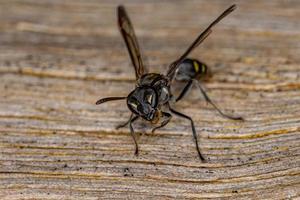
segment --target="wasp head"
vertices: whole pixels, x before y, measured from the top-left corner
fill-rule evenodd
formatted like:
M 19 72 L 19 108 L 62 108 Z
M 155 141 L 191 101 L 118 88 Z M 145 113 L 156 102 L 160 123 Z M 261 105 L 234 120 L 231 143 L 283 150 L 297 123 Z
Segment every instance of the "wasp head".
M 127 105 L 130 110 L 135 114 L 142 117 L 143 118 L 148 121 L 153 121 L 156 117 L 158 112 L 157 108 L 158 102 L 158 97 L 157 93 L 154 89 L 154 88 L 142 86 L 143 87 L 138 87 L 129 94 L 127 98 Z

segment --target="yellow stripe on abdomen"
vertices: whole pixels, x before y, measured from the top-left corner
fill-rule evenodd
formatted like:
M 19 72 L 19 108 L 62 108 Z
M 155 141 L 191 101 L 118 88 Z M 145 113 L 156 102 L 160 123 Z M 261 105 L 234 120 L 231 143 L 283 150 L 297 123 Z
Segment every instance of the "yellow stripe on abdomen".
M 193 60 L 193 64 L 195 72 L 198 73 L 199 71 L 199 66 L 198 62 L 194 61 Z

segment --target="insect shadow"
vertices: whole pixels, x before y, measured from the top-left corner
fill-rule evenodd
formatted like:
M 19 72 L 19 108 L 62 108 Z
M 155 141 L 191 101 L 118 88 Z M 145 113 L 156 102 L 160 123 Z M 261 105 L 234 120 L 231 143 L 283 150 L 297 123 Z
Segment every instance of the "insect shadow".
M 118 6 L 117 11 L 119 28 L 125 42 L 130 57 L 135 70 L 136 80 L 136 88 L 126 97 L 109 97 L 100 99 L 95 103 L 98 105 L 109 101 L 122 100 L 126 99 L 128 108 L 132 112 L 128 121 L 118 126 L 117 128 L 123 127 L 129 124 L 130 132 L 135 144 L 135 155 L 138 155 L 139 149 L 138 144 L 135 137 L 134 130 L 132 125 L 137 119 L 141 118 L 154 124 L 159 124 L 151 130 L 152 132 L 167 125 L 171 119 L 173 114 L 185 119 L 191 123 L 193 137 L 195 142 L 196 149 L 199 157 L 202 161 L 206 161 L 200 151 L 195 127 L 192 118 L 178 111 L 171 107 L 170 102 L 172 98 L 171 89 L 170 91 L 171 84 L 175 77 L 180 77 L 178 69 L 182 63 L 192 50 L 201 44 L 209 35 L 212 31 L 212 27 L 229 14 L 236 8 L 236 5 L 232 5 L 227 9 L 217 18 L 200 34 L 198 36 L 185 52 L 176 60 L 170 64 L 166 74 L 148 73 L 145 68 L 133 27 L 124 6 Z

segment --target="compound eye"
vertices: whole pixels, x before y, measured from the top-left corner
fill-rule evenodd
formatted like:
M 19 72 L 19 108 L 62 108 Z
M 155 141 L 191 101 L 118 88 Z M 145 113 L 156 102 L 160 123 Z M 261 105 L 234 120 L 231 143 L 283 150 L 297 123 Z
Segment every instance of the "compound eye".
M 156 94 L 152 91 L 148 91 L 145 96 L 145 101 L 153 107 L 154 107 L 156 102 L 155 103 L 156 98 Z
M 130 101 L 128 103 L 133 110 L 137 113 L 138 113 L 138 108 L 140 104 L 135 98 L 134 98 L 130 99 Z
M 152 104 L 153 96 L 153 94 L 149 94 L 148 96 L 147 94 L 147 102 L 150 104 Z
M 133 102 L 130 102 L 131 107 L 133 107 L 136 111 L 137 109 L 137 105 L 138 107 L 137 103 Z

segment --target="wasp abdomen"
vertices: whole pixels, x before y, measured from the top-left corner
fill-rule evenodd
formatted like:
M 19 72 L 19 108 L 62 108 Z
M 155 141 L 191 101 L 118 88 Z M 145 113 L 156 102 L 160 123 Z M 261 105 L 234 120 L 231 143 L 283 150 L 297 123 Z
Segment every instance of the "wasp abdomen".
M 195 59 L 193 59 L 187 58 L 181 62 L 177 70 L 176 77 L 175 75 L 176 80 L 183 81 L 188 81 L 192 79 L 199 78 L 206 75 L 208 70 L 207 69 L 207 65 Z

